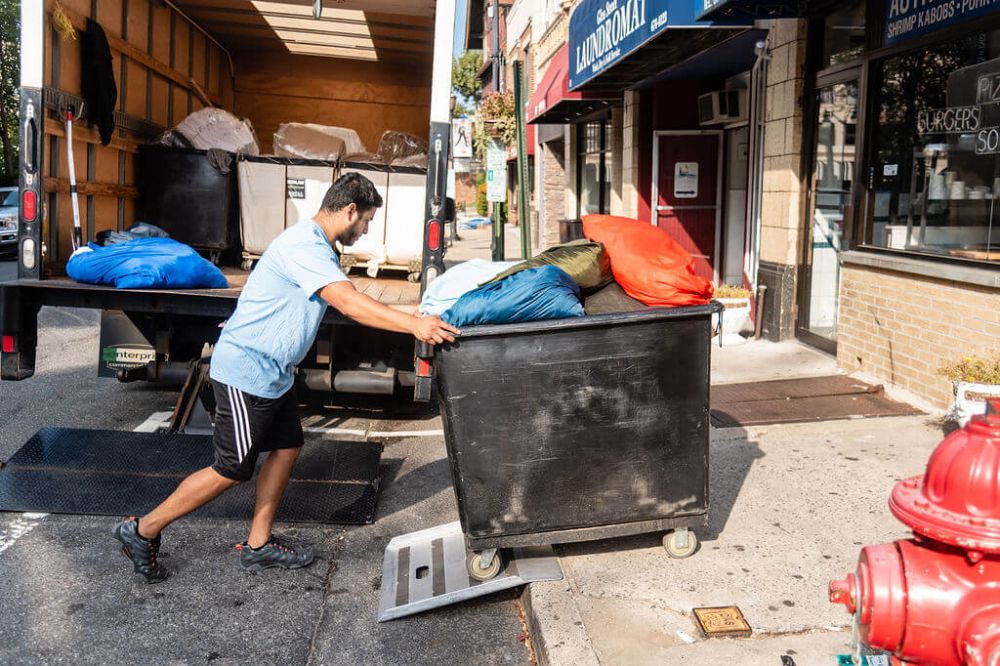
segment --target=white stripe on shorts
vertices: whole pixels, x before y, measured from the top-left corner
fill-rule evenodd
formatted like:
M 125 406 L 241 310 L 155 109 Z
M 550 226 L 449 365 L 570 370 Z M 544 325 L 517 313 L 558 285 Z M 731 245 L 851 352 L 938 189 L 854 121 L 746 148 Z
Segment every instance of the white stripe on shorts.
M 246 404 L 241 391 L 230 386 L 227 387 L 233 414 L 235 434 L 238 458 L 238 462 L 242 462 L 244 458 L 248 455 L 252 442 L 252 437 Z

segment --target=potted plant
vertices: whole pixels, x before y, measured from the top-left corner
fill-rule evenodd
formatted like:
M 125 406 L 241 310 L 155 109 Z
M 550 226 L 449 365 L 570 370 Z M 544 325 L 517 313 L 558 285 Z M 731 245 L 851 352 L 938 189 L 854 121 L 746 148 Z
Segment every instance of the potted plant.
M 973 415 L 985 413 L 987 398 L 1000 396 L 1000 355 L 990 358 L 981 358 L 974 356 L 967 356 L 959 361 L 947 364 L 938 369 L 938 373 L 946 377 L 952 382 L 955 397 L 952 409 L 952 418 L 958 422 L 960 426 L 965 426 Z
M 716 287 L 714 298 L 723 305 L 725 309 L 722 317 L 721 346 L 731 346 L 745 344 L 746 340 L 740 333 L 750 324 L 751 291 L 741 286 L 724 284 Z
M 496 142 L 505 147 L 516 144 L 516 119 L 513 95 L 510 91 L 505 93 L 488 93 L 484 95 L 476 116 L 476 121 L 473 131 L 473 143 L 477 154 L 481 159 L 485 159 L 486 149 L 492 142 Z

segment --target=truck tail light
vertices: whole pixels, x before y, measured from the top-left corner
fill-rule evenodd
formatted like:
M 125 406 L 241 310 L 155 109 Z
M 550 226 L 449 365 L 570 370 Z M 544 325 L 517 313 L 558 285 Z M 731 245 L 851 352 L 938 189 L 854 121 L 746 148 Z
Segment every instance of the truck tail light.
M 428 225 L 427 230 L 427 246 L 430 251 L 435 252 L 439 250 L 441 238 L 441 222 L 437 220 L 431 220 Z
M 30 222 L 35 220 L 37 213 L 37 194 L 32 190 L 24 190 L 22 199 L 23 203 L 22 208 L 25 221 Z
M 15 353 L 15 341 L 14 336 L 10 335 L 2 335 L 2 353 Z

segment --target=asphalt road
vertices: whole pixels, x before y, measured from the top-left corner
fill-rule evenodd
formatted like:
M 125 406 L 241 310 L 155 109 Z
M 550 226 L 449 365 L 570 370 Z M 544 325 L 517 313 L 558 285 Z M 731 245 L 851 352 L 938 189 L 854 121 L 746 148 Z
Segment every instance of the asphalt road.
M 518 594 L 514 592 L 384 624 L 375 622 L 383 550 L 390 537 L 457 519 L 441 436 L 386 439 L 383 462 L 386 473 L 375 524 L 362 527 L 327 525 L 278 525 L 275 532 L 315 546 L 321 559 L 309 569 L 296 572 L 270 571 L 248 576 L 238 570 L 232 545 L 245 539 L 246 522 L 199 519 L 182 520 L 164 533 L 163 560 L 174 573 L 167 582 L 149 587 L 134 575 L 109 534 L 116 518 L 99 516 L 0 514 L 0 664 L 95 663 L 247 664 L 386 664 L 524 664 L 530 662 L 518 616 Z M 19 383 L 0 382 L 0 459 L 7 459 L 41 426 L 132 430 L 157 411 L 170 411 L 175 393 L 96 377 L 97 315 L 89 311 L 42 309 L 37 376 Z M 305 415 L 311 423 L 332 423 L 343 428 L 426 431 L 442 427 L 436 413 L 405 402 L 369 404 L 370 409 L 314 407 Z M 14 263 L 0 261 L 0 281 L 14 277 Z M 311 434 L 308 446 L 336 446 L 336 441 Z
M 8 258 L 4 257 L 0 259 L 0 282 L 11 280 L 16 278 L 16 263 L 13 258 Z

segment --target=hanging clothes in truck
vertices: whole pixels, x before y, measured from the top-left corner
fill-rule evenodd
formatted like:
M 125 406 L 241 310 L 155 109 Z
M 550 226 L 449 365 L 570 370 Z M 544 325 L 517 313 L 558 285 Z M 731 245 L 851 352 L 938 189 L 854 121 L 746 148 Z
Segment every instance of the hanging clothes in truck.
M 82 95 L 86 102 L 86 117 L 98 128 L 102 145 L 108 145 L 112 137 L 115 127 L 114 114 L 118 92 L 113 71 L 111 50 L 103 28 L 96 22 L 87 17 L 86 28 L 82 34 L 81 45 L 81 83 Z

